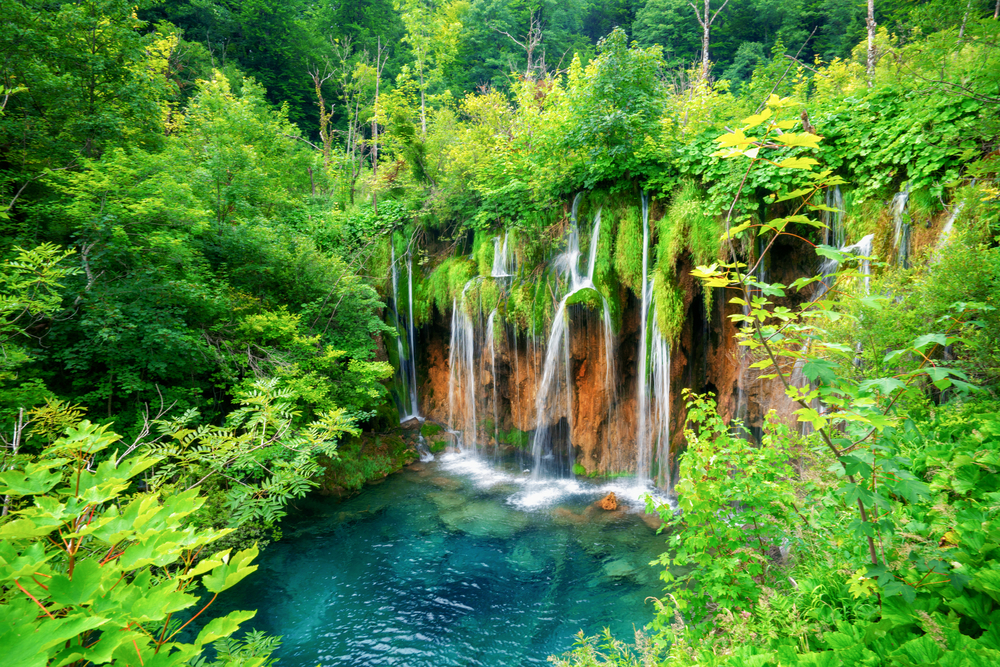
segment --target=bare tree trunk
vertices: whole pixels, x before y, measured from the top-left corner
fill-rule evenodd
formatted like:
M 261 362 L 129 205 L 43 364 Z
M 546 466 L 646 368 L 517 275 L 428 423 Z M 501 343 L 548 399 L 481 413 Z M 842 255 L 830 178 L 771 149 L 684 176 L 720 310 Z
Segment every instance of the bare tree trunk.
M 710 7 L 710 0 L 705 0 L 704 5 L 704 15 L 706 20 L 702 22 L 703 33 L 702 38 L 702 69 L 701 74 L 702 80 L 707 80 L 710 65 L 709 56 L 710 35 L 711 23 L 707 20 L 709 15 Z
M 867 67 L 866 69 L 869 88 L 873 87 L 876 55 L 875 43 L 876 29 L 876 24 L 874 16 L 874 0 L 868 0 L 867 6 L 868 10 L 867 19 Z
M 972 0 L 968 0 L 967 6 L 960 29 L 958 37 L 960 42 L 962 40 L 969 16 L 971 9 Z
M 707 80 L 710 66 L 709 54 L 710 36 L 711 27 L 721 11 L 727 6 L 729 0 L 725 1 L 713 15 L 711 12 L 711 0 L 704 0 L 704 6 L 703 13 L 689 0 L 689 4 L 694 10 L 699 24 L 702 28 L 703 32 L 702 41 L 702 57 L 701 78 L 702 82 Z
M 422 66 L 419 71 L 420 85 L 421 111 L 421 120 L 422 138 L 426 139 L 427 128 L 426 123 L 425 96 L 425 86 Z
M 997 0 L 995 7 L 994 17 L 993 17 L 995 20 L 1000 19 L 1000 0 Z
M 383 59 L 383 49 L 379 37 L 377 43 L 375 75 L 376 79 L 375 95 L 373 107 L 372 132 L 372 161 L 373 183 L 373 206 L 375 214 L 378 215 L 377 185 L 378 157 L 378 110 L 380 83 L 381 74 L 388 56 L 387 53 Z
M 21 441 L 22 433 L 26 425 L 24 418 L 24 411 L 22 407 L 18 413 L 18 417 L 14 429 L 12 440 L 10 446 L 12 453 L 12 462 L 9 470 L 14 469 L 16 458 L 18 454 Z M 8 515 L 10 506 L 11 497 L 8 493 L 4 498 L 3 506 L 0 512 L 0 516 L 5 517 Z M 4 471 L 8 470 L 5 467 Z

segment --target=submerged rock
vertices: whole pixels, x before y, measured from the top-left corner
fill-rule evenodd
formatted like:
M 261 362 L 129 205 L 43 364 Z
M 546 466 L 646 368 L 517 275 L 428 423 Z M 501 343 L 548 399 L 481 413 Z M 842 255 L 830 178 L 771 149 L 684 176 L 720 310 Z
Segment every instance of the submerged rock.
M 441 512 L 440 517 L 441 521 L 453 532 L 462 532 L 478 537 L 510 538 L 528 525 L 528 519 L 523 513 L 511 510 L 492 502 L 469 502 L 461 506 Z M 452 494 L 430 494 L 434 495 L 454 495 Z
M 625 558 L 620 558 L 605 564 L 602 569 L 605 575 L 611 578 L 618 578 L 633 577 L 638 574 L 636 567 Z

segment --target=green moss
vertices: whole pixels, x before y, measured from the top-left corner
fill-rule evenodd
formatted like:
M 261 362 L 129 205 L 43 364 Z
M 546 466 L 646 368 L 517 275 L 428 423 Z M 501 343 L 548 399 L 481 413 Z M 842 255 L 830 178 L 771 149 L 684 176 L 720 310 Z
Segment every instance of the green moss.
M 673 276 L 665 273 L 658 264 L 654 272 L 653 302 L 656 310 L 657 322 L 662 336 L 671 343 L 676 342 L 684 322 L 684 315 L 683 292 Z
M 914 224 L 927 223 L 941 210 L 941 205 L 937 198 L 932 195 L 928 188 L 920 188 L 911 192 L 908 201 L 909 212 Z
M 337 458 L 325 462 L 326 471 L 323 485 L 327 488 L 340 487 L 350 490 L 359 489 L 364 483 L 382 478 L 416 459 L 418 455 L 398 434 L 386 436 L 366 436 L 352 438 L 340 444 Z
M 586 470 L 583 465 L 577 463 L 573 464 L 573 474 L 577 476 L 582 476 L 586 475 Z
M 516 429 L 512 429 L 508 431 L 500 431 L 499 436 L 499 442 L 505 444 L 513 446 L 519 449 L 527 450 L 530 445 L 530 436 L 528 432 Z
M 439 453 L 445 450 L 447 446 L 447 441 L 443 440 L 437 440 L 430 443 L 428 448 L 431 453 Z
M 390 267 L 391 259 L 391 240 L 389 236 L 383 236 L 375 243 L 370 259 L 368 260 L 367 267 L 371 276 L 378 277 L 373 280 L 373 284 L 380 295 L 384 297 L 388 294 L 391 295 L 391 271 Z
M 641 298 L 643 239 L 641 212 L 637 207 L 627 207 L 618 223 L 614 247 L 614 267 L 621 283 L 633 291 L 636 296 Z
M 618 216 L 609 213 L 608 215 L 602 215 L 602 230 L 598 244 L 594 270 L 593 281 L 596 288 L 607 300 L 613 328 L 616 332 L 621 330 L 621 307 L 618 299 L 620 283 L 614 269 L 614 253 L 616 224 Z
M 420 432 L 423 437 L 432 437 L 444 431 L 444 427 L 438 424 L 431 422 L 425 422 L 421 425 Z
M 427 322 L 431 316 L 431 309 L 436 308 L 441 315 L 450 312 L 454 300 L 459 299 L 465 286 L 475 275 L 476 265 L 466 257 L 452 257 L 447 259 L 435 268 L 427 278 L 420 283 L 416 297 L 414 316 L 417 325 Z
M 677 260 L 685 253 L 689 253 L 694 265 L 709 265 L 719 257 L 721 245 L 721 237 L 724 232 L 722 225 L 710 212 L 701 192 L 693 183 L 687 182 L 676 192 L 667 213 L 657 224 L 657 266 L 665 279 L 661 281 L 664 289 L 668 291 L 666 278 L 674 278 Z M 665 309 L 661 325 L 664 335 L 669 331 L 680 332 L 673 322 L 677 309 L 674 299 L 665 292 L 662 296 Z M 711 307 L 712 290 L 704 289 L 703 294 L 707 311 Z
M 657 224 L 658 238 L 657 247 L 658 263 L 666 270 L 671 270 L 683 252 L 690 252 L 694 265 L 708 265 L 718 258 L 724 229 L 717 219 L 709 213 L 701 192 L 694 184 L 689 182 L 682 186 L 674 196 L 667 214 Z
M 876 199 L 862 200 L 857 190 L 842 188 L 845 214 L 843 222 L 848 242 L 855 242 L 867 235 L 876 232 L 880 215 L 882 211 L 882 203 Z
M 593 289 L 589 288 L 584 288 L 571 295 L 567 301 L 567 305 L 583 304 L 590 309 L 599 311 L 603 310 L 603 299 L 600 293 Z
M 484 276 L 491 276 L 492 272 L 492 267 L 495 251 L 495 247 L 493 241 L 495 234 L 482 230 L 476 230 L 473 245 L 473 256 L 475 259 L 479 275 Z

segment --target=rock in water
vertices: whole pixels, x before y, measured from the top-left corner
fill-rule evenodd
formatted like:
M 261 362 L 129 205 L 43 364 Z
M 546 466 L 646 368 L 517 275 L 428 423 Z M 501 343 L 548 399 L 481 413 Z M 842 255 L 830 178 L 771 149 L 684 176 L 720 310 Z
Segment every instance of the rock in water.
M 610 492 L 607 496 L 600 501 L 600 507 L 605 510 L 610 511 L 616 510 L 618 507 L 618 503 L 614 492 Z

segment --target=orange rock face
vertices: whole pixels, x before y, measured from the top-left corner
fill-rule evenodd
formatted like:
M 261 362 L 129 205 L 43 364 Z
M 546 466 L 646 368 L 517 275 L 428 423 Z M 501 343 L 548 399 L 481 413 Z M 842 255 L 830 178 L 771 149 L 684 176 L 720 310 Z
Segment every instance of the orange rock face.
M 591 473 L 635 471 L 637 431 L 637 365 L 640 323 L 638 298 L 623 288 L 617 298 L 622 307 L 622 325 L 613 342 L 610 360 L 607 356 L 600 315 L 581 304 L 569 307 L 568 373 L 561 373 L 558 382 L 569 385 L 570 401 L 560 400 L 540 421 L 551 428 L 561 425 L 573 444 L 575 462 Z M 726 422 L 741 412 L 750 426 L 761 427 L 767 409 L 777 409 L 781 420 L 794 425 L 793 409 L 779 382 L 759 382 L 747 368 L 751 362 L 735 342 L 736 327 L 728 317 L 740 308 L 728 302 L 730 295 L 718 288 L 706 310 L 702 286 L 689 274 L 694 267 L 689 257 L 681 257 L 676 270 L 684 294 L 685 321 L 671 352 L 670 442 L 669 467 L 675 470 L 677 454 L 685 447 L 684 431 L 686 412 L 682 389 L 715 393 L 721 415 Z M 543 373 L 546 339 L 542 334 L 532 339 L 507 327 L 495 338 L 492 357 L 483 339 L 476 343 L 474 406 L 468 405 L 468 391 L 456 391 L 449 403 L 449 356 L 450 334 L 447 318 L 438 315 L 438 320 L 424 329 L 418 342 L 421 413 L 429 419 L 447 425 L 452 413 L 459 428 L 476 428 L 476 443 L 492 443 L 497 431 L 533 431 L 539 421 L 536 411 L 536 391 Z M 789 284 L 812 268 L 799 248 L 774 247 L 769 280 Z M 802 295 L 786 299 L 790 308 L 807 297 Z M 607 383 L 609 361 L 614 368 L 612 386 Z M 475 427 L 468 417 L 475 407 Z M 483 336 L 481 323 L 476 335 Z

